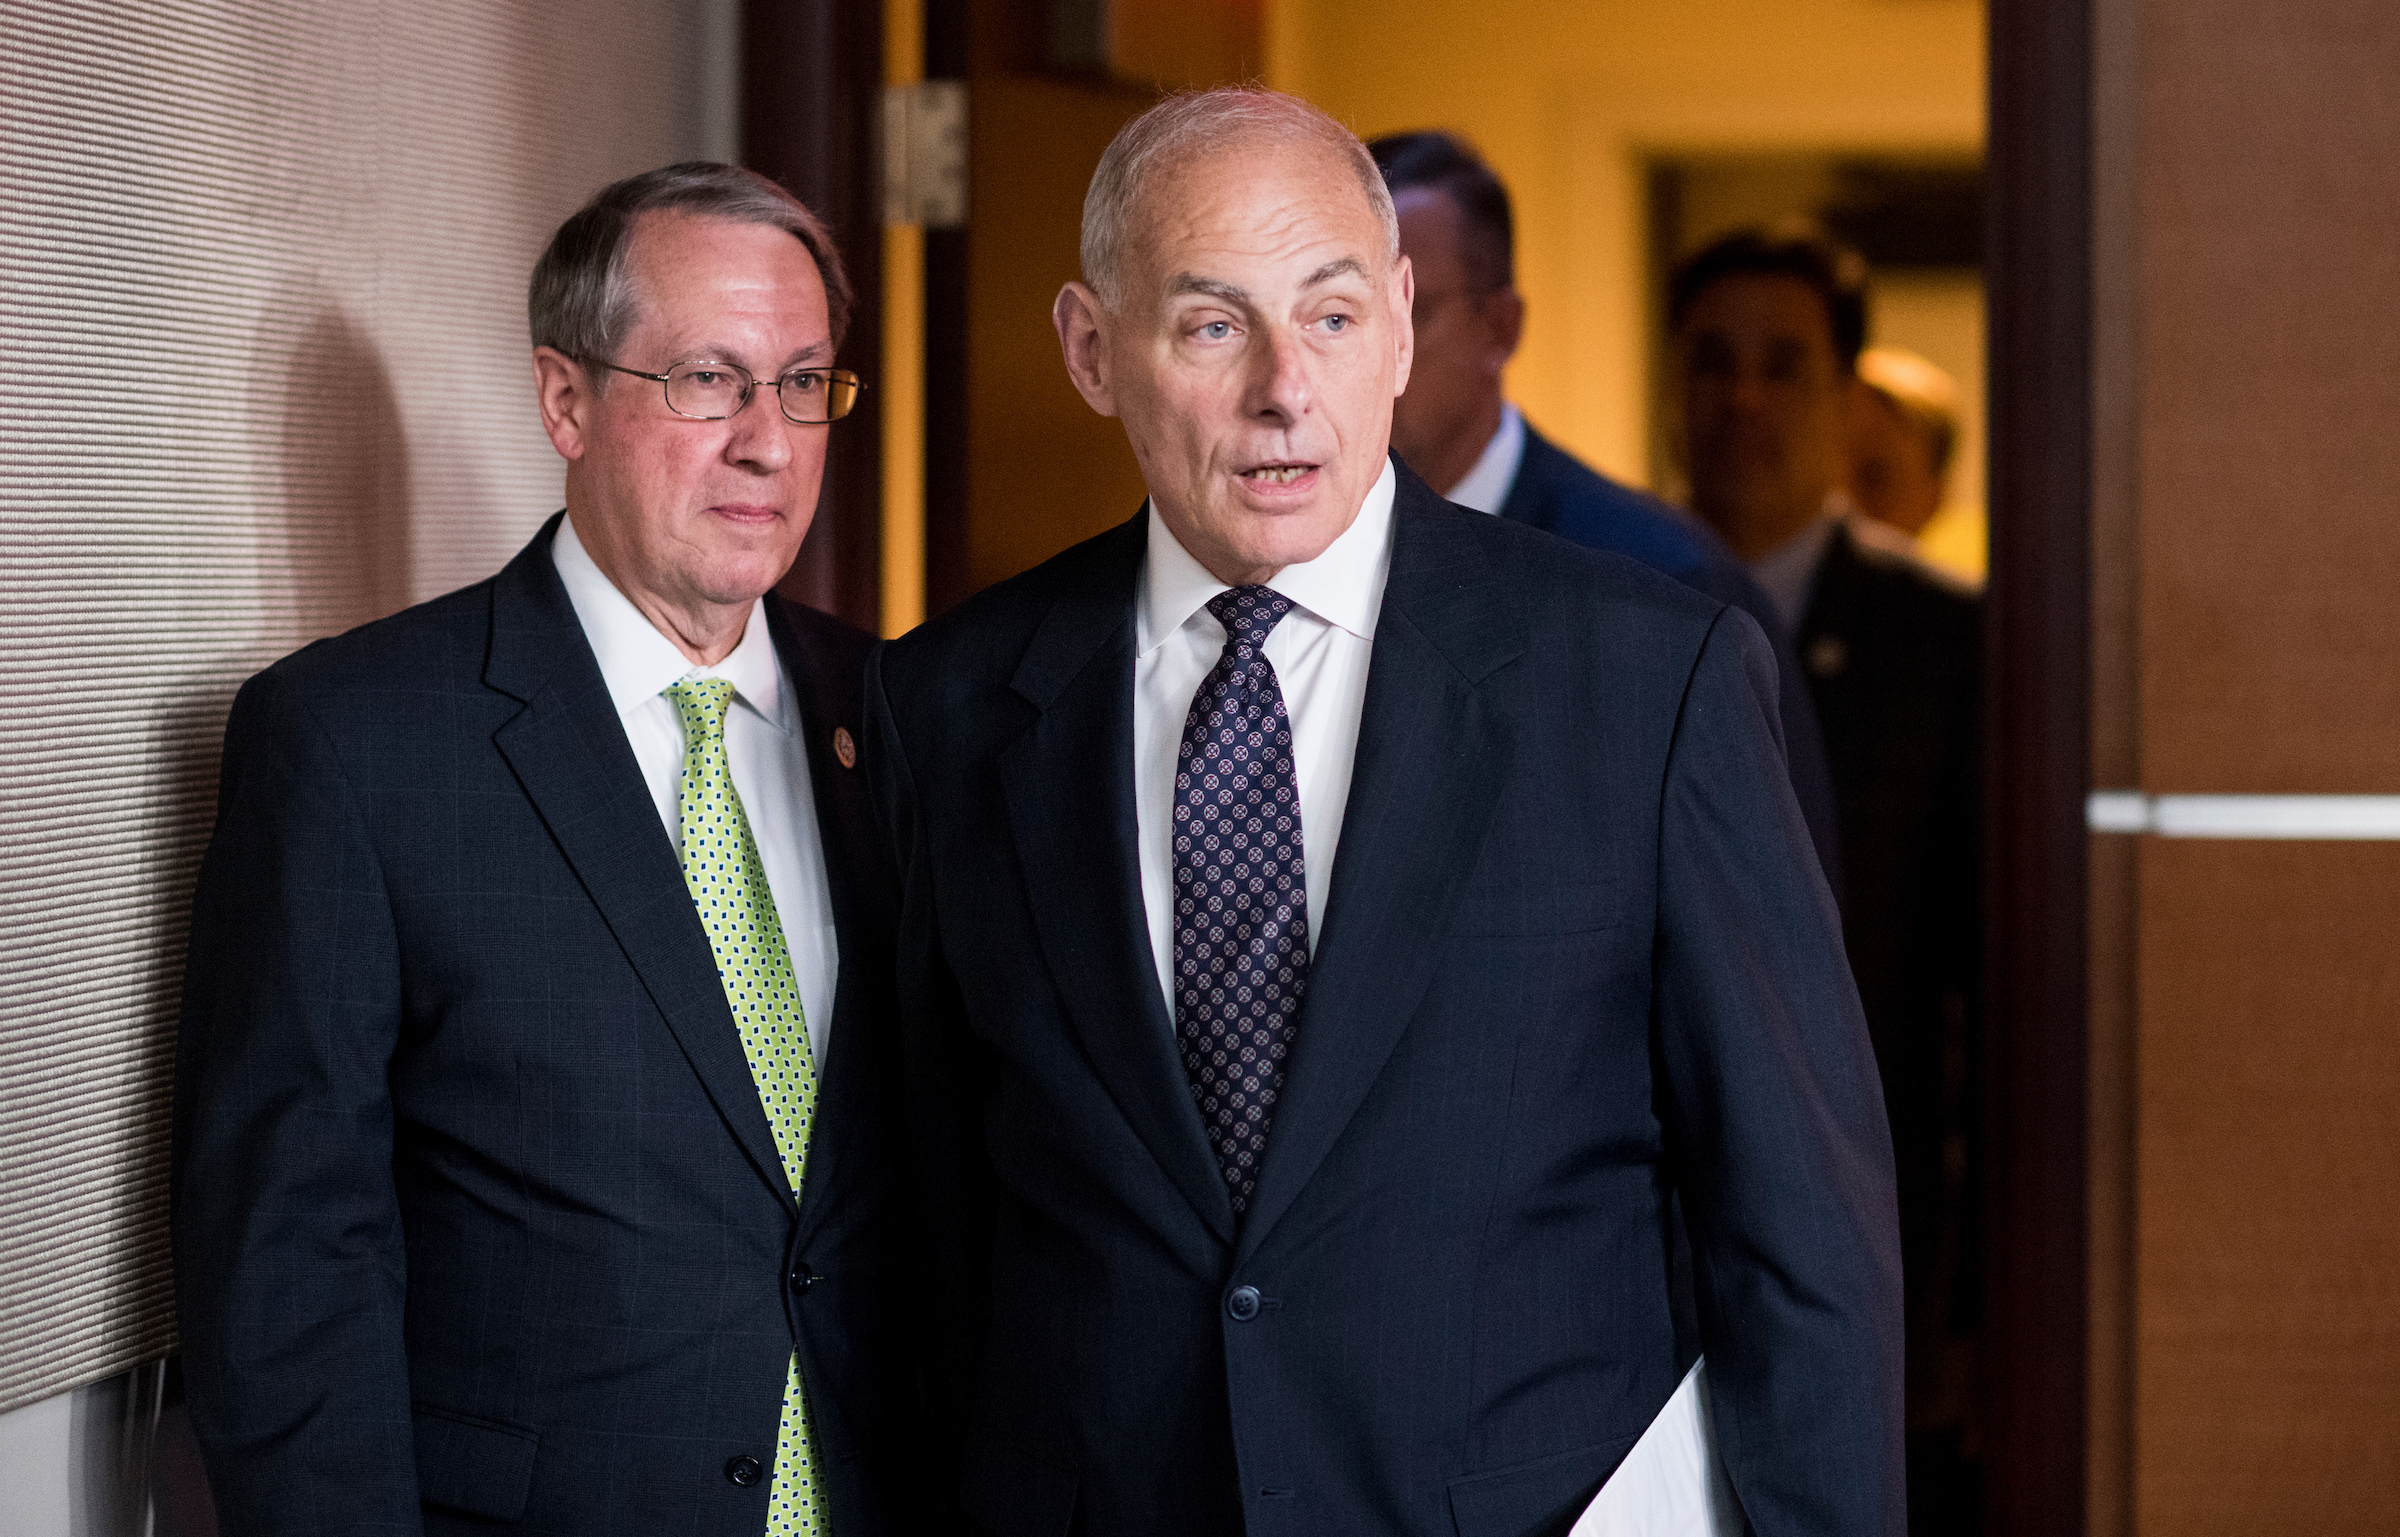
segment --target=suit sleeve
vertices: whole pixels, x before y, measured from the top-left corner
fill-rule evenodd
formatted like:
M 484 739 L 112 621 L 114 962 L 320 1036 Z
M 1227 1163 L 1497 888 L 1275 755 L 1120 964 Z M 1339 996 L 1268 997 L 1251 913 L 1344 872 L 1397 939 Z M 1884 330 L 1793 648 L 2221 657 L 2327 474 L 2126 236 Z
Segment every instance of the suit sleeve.
M 969 1030 L 963 997 L 942 953 L 932 874 L 932 852 L 907 747 L 886 690 L 883 647 L 868 662 L 866 720 L 878 822 L 900 890 L 897 962 L 914 1258 L 923 1315 L 919 1338 L 920 1400 L 931 1508 L 955 1528 L 964 1442 L 974 1408 L 970 1395 L 989 1323 L 989 1257 L 993 1243 L 995 1184 L 983 1141 L 982 1106 L 987 1054 Z
M 1901 1273 L 1890 1143 L 1872 1049 L 1842 946 L 1840 926 L 1775 741 L 1776 661 L 1756 623 L 1732 609 L 1719 615 L 1688 681 L 1663 786 L 1655 1028 L 1666 1130 L 1693 1248 L 1695 1294 L 1720 1449 L 1753 1530 L 1763 1537 L 1895 1537 L 1903 1531 Z
M 271 672 L 252 679 L 237 699 L 228 725 L 216 827 L 195 894 L 178 1052 L 171 1213 L 183 1357 L 193 1418 L 224 1531 L 248 1534 L 416 1534 L 419 1518 L 403 1331 L 405 1251 L 393 1181 L 394 1121 L 387 1080 L 403 1006 L 395 929 L 361 807 L 327 735 L 292 688 Z

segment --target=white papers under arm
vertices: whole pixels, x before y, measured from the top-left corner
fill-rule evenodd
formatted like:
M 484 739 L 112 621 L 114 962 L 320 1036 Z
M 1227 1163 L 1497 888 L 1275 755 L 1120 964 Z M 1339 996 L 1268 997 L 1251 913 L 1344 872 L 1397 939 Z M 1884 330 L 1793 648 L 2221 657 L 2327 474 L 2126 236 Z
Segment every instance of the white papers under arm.
M 1695 1363 L 1672 1396 L 1573 1526 L 1568 1537 L 1740 1537 L 1748 1529 L 1716 1451 L 1703 1358 Z

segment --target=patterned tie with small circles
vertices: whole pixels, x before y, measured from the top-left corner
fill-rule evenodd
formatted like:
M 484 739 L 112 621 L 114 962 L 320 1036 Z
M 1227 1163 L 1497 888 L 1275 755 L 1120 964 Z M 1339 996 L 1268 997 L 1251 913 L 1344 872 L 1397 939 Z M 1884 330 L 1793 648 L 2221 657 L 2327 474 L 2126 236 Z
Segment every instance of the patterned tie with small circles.
M 1228 635 L 1221 657 L 1195 693 L 1180 742 L 1173 813 L 1175 1019 L 1183 1062 L 1237 1216 L 1245 1213 L 1255 1191 L 1309 973 L 1308 929 L 1301 821 L 1290 723 L 1275 670 L 1262 651 L 1267 638 L 1293 604 L 1263 585 L 1232 588 L 1206 605 Z
M 710 942 L 737 1029 L 796 1202 L 800 1195 L 817 1084 L 810 1043 L 785 937 L 749 824 L 731 778 L 724 723 L 735 686 L 721 677 L 679 681 L 665 691 L 681 719 L 686 751 L 679 801 L 683 870 Z M 815 1451 L 812 1425 L 796 1352 L 789 1361 L 769 1499 L 768 1537 L 811 1537 L 831 1531 L 814 1473 Z

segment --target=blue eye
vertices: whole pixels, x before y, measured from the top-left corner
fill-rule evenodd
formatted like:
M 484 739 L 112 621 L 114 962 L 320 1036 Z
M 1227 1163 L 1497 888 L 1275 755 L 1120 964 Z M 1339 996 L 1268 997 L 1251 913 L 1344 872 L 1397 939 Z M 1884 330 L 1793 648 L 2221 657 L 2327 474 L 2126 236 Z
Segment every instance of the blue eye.
M 1324 323 L 1328 330 L 1337 333 L 1347 328 L 1350 323 L 1350 317 L 1339 314 L 1325 316 Z
M 1230 334 L 1230 326 L 1228 322 L 1219 321 L 1207 323 L 1201 328 L 1201 334 L 1209 340 L 1220 340 Z

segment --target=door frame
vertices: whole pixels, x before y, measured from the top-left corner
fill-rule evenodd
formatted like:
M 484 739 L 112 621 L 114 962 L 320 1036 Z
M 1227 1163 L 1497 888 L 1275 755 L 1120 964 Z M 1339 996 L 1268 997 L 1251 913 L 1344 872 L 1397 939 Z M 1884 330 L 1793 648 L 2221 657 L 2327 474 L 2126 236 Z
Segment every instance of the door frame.
M 2089 1345 L 2089 847 L 2084 808 L 2091 777 L 2093 166 L 2093 0 L 1994 0 L 1989 6 L 1988 254 L 1990 575 L 1985 607 L 1986 1227 L 1984 1366 L 1986 1532 L 2073 1537 L 2085 1530 Z

